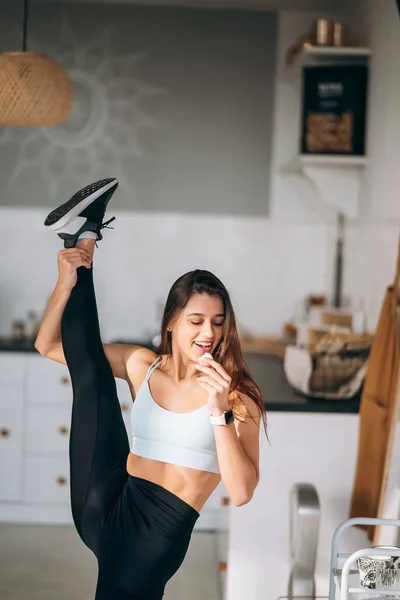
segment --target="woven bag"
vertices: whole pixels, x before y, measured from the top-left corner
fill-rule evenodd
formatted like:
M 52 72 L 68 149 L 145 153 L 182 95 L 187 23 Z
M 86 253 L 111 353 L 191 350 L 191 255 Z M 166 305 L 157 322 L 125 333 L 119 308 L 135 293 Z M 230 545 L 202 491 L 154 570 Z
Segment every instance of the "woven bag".
M 327 399 L 332 400 L 349 399 L 354 397 L 360 389 L 365 378 L 371 342 L 346 342 L 339 337 L 328 334 L 319 342 L 312 352 L 300 347 L 287 345 L 284 358 L 284 369 L 286 377 L 294 389 L 299 391 L 311 398 Z
M 363 345 L 332 341 L 329 345 L 329 341 L 323 345 L 318 345 L 315 352 L 312 357 L 313 365 L 312 373 L 308 383 L 310 392 L 317 393 L 325 392 L 338 393 L 341 387 L 351 381 L 357 373 L 366 363 L 370 349 L 370 345 Z

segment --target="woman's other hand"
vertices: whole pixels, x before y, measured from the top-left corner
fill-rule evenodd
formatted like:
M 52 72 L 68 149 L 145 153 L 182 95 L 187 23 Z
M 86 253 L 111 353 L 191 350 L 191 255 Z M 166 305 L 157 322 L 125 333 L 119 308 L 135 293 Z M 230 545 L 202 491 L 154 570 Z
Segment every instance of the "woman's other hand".
M 75 247 L 73 248 L 63 249 L 58 252 L 58 277 L 57 288 L 64 290 L 72 290 L 76 283 L 77 279 L 77 268 L 83 266 L 89 269 L 91 264 L 90 259 L 91 258 L 89 252 L 82 248 Z
M 229 406 L 228 398 L 231 384 L 231 378 L 221 365 L 213 359 L 207 358 L 199 358 L 195 368 L 204 373 L 196 379 L 200 386 L 208 392 L 208 401 L 210 414 L 217 416 L 228 410 Z

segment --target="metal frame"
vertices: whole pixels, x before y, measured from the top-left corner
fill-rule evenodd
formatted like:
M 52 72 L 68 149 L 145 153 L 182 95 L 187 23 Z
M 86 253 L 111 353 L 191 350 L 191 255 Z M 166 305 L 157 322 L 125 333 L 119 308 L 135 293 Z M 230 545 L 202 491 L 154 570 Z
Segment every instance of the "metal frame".
M 320 508 L 318 494 L 313 484 L 297 483 L 290 490 L 290 545 L 291 569 L 287 594 L 289 599 L 306 598 L 315 598 L 315 569 L 319 534 Z
M 341 570 L 340 585 L 340 596 L 341 600 L 347 600 L 349 593 L 359 592 L 364 594 L 373 596 L 375 598 L 389 596 L 393 596 L 393 590 L 369 590 L 365 588 L 349 588 L 349 577 L 352 565 L 362 556 L 384 555 L 400 557 L 400 550 L 391 550 L 367 548 L 361 549 L 351 554 L 347 554 L 339 553 L 340 538 L 342 534 L 347 528 L 358 525 L 376 525 L 398 527 L 400 528 L 400 520 L 371 518 L 353 518 L 345 521 L 338 526 L 332 538 L 331 556 L 329 586 L 329 600 L 335 600 L 336 592 L 336 586 L 338 582 L 338 559 L 346 559 Z

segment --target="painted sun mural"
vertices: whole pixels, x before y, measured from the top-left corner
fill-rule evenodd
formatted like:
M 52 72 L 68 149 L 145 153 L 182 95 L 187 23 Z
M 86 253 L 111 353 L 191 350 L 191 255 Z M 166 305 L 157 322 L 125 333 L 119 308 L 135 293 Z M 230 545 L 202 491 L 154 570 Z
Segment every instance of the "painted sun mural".
M 166 90 L 135 76 L 135 69 L 142 65 L 152 50 L 147 50 L 116 56 L 112 49 L 116 36 L 117 24 L 112 24 L 96 38 L 83 42 L 77 38 L 68 20 L 64 17 L 61 23 L 61 32 L 56 45 L 49 47 L 31 41 L 31 50 L 45 53 L 57 60 L 66 70 L 73 86 L 74 98 L 71 112 L 65 121 L 53 127 L 41 128 L 27 128 L 5 127 L 0 129 L 0 146 L 16 145 L 17 153 L 16 166 L 10 174 L 11 182 L 15 181 L 32 168 L 39 170 L 52 197 L 57 197 L 63 182 L 72 180 L 84 184 L 94 181 L 102 173 L 118 177 L 122 184 L 126 181 L 123 169 L 129 159 L 152 159 L 141 142 L 141 136 L 145 129 L 164 127 L 160 120 L 148 113 L 145 107 L 148 99 L 166 94 Z

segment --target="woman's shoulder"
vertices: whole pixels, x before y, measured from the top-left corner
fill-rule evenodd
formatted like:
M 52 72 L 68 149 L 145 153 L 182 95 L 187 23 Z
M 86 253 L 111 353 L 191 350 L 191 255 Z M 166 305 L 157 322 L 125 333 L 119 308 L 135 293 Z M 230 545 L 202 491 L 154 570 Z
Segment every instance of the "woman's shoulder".
M 146 376 L 148 369 L 157 358 L 159 356 L 153 350 L 143 347 L 135 346 L 129 356 L 126 362 L 126 369 L 128 378 L 136 393 Z
M 128 374 L 130 369 L 146 369 L 146 371 L 157 358 L 158 356 L 155 351 L 151 350 L 151 349 L 139 346 L 134 346 L 132 350 L 127 359 L 126 363 Z

